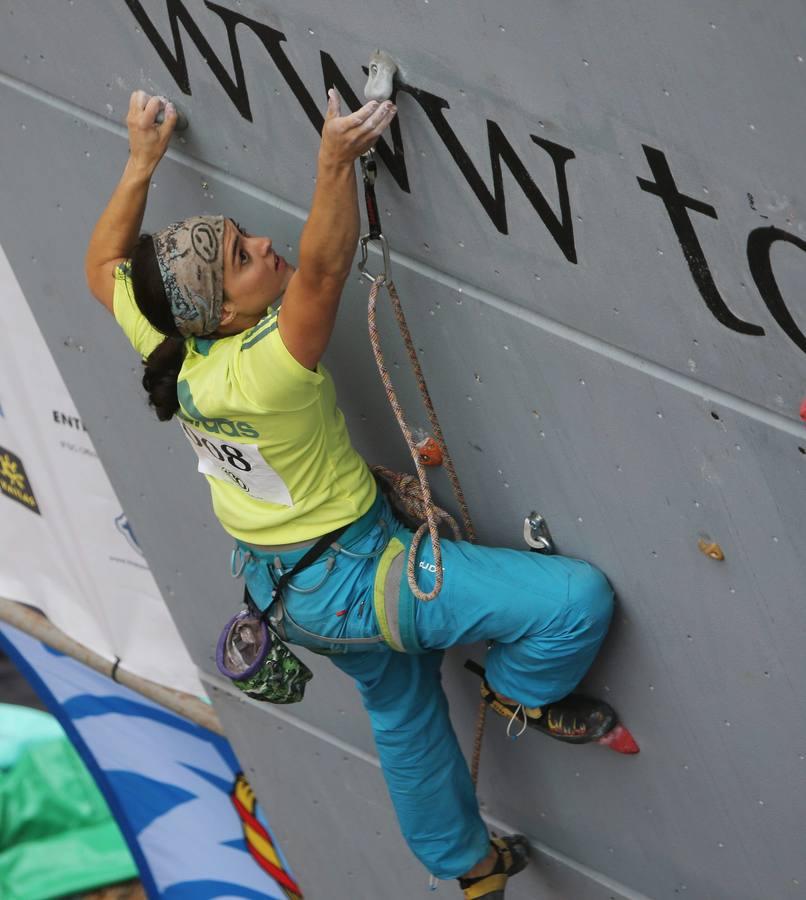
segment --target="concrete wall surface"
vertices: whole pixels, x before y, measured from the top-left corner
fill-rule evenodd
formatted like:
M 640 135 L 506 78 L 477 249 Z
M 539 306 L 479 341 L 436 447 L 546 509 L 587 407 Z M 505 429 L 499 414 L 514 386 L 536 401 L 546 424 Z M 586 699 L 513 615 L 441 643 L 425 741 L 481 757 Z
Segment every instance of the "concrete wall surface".
M 145 405 L 136 355 L 84 286 L 85 243 L 127 159 L 125 112 L 132 89 L 175 97 L 191 122 L 155 175 L 145 225 L 150 229 L 190 214 L 224 212 L 294 255 L 312 190 L 325 86 L 335 83 L 349 106 L 361 93 L 368 54 L 379 44 L 402 62 L 407 84 L 397 95 L 398 123 L 382 148 L 378 189 L 383 225 L 395 251 L 394 275 L 481 541 L 520 547 L 523 517 L 534 507 L 546 516 L 561 552 L 590 559 L 608 574 L 619 596 L 615 625 L 583 688 L 614 703 L 642 747 L 633 759 L 594 747 L 570 748 L 532 734 L 510 743 L 498 721 L 488 722 L 479 791 L 486 815 L 535 841 L 535 864 L 508 888 L 507 898 L 696 898 L 700 900 L 792 900 L 806 896 L 806 661 L 806 554 L 804 550 L 806 435 L 796 413 L 806 384 L 804 178 L 806 46 L 801 2 L 665 2 L 366 0 L 113 0 L 6 0 L 0 7 L 0 239 L 236 749 L 308 898 L 401 899 L 425 895 L 427 876 L 402 843 L 377 765 L 371 733 L 353 687 L 325 661 L 301 652 L 317 674 L 302 706 L 270 710 L 234 694 L 215 674 L 213 643 L 240 596 L 228 573 L 229 548 L 179 428 L 158 423 Z M 355 275 L 345 291 L 339 323 L 327 358 L 356 447 L 371 461 L 408 469 L 405 449 L 377 378 L 366 334 L 366 287 Z M 444 676 L 463 747 L 471 748 L 478 686 L 460 665 L 476 647 L 449 653 Z M 391 317 L 379 317 L 390 366 L 413 425 L 426 425 Z M 717 563 L 698 550 L 700 537 L 720 543 L 726 559 Z M 445 474 L 434 472 L 437 499 L 452 504 Z

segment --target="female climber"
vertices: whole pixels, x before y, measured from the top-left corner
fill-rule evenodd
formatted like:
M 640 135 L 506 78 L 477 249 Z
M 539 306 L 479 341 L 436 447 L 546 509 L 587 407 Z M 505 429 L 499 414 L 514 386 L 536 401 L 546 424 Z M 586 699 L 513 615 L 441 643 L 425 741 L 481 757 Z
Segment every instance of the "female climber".
M 252 236 L 231 218 L 213 214 L 188 218 L 149 235 L 139 235 L 151 178 L 166 149 L 177 118 L 173 104 L 138 91 L 132 95 L 127 119 L 130 153 L 124 172 L 91 236 L 84 265 L 90 291 L 114 316 L 144 361 L 143 385 L 160 420 L 176 419 L 195 449 L 210 488 L 215 515 L 236 543 L 250 594 L 283 638 L 326 655 L 355 681 L 370 718 L 385 778 L 404 835 L 415 856 L 438 878 L 457 878 L 467 898 L 501 898 L 507 879 L 527 865 L 528 845 L 522 835 L 491 839 L 479 811 L 470 775 L 452 728 L 439 674 L 444 650 L 454 644 L 491 641 L 482 696 L 520 728 L 528 725 L 570 744 L 598 740 L 614 727 L 615 715 L 604 703 L 569 694 L 587 671 L 608 629 L 613 593 L 603 574 L 584 561 L 450 541 L 443 542 L 444 586 L 435 601 L 415 602 L 401 568 L 413 535 L 395 516 L 367 465 L 351 445 L 330 374 L 320 362 L 333 329 L 342 290 L 352 266 L 359 231 L 355 160 L 374 144 L 397 112 L 391 102 L 370 102 L 356 112 L 341 116 L 339 96 L 331 89 L 319 149 L 315 192 L 300 239 L 298 267 L 278 254 L 269 238 Z M 276 609 L 271 589 L 317 543 L 324 550 L 317 560 L 293 576 Z M 422 591 L 433 589 L 435 568 L 429 541 L 422 541 L 417 570 Z

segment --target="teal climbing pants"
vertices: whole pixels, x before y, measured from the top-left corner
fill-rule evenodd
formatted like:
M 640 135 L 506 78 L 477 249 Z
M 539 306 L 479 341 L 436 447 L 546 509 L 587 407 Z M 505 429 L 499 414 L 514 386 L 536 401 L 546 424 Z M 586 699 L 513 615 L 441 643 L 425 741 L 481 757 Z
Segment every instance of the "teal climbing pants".
M 447 700 L 441 686 L 440 668 L 444 650 L 456 644 L 493 641 L 485 661 L 489 684 L 496 690 L 529 706 L 540 706 L 569 694 L 587 672 L 608 629 L 612 611 L 612 590 L 602 573 L 582 560 L 442 540 L 443 587 L 436 600 L 428 602 L 415 601 L 407 585 L 405 562 L 412 537 L 380 494 L 371 510 L 342 534 L 337 546 L 295 577 L 281 604 L 271 604 L 271 568 L 277 576 L 290 569 L 306 550 L 276 556 L 237 545 L 242 571 L 256 604 L 269 612 L 273 626 L 289 641 L 330 656 L 336 666 L 354 679 L 369 715 L 381 764 L 403 835 L 415 855 L 432 874 L 445 880 L 464 874 L 489 852 L 489 836 L 479 811 L 468 768 L 450 722 Z M 433 588 L 435 568 L 427 535 L 417 554 L 418 587 L 426 593 Z

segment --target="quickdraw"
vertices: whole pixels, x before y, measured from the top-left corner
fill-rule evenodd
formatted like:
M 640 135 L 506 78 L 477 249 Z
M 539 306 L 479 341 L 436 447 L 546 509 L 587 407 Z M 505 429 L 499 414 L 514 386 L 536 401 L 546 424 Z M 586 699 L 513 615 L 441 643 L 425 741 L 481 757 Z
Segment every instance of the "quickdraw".
M 391 265 L 389 244 L 381 229 L 377 201 L 374 187 L 377 174 L 377 165 L 375 158 L 374 151 L 371 149 L 364 154 L 360 158 L 369 231 L 360 237 L 361 258 L 358 265 L 360 273 L 370 281 L 384 284 L 391 281 Z M 376 242 L 380 245 L 383 261 L 383 271 L 377 275 L 373 275 L 367 268 L 370 242 Z

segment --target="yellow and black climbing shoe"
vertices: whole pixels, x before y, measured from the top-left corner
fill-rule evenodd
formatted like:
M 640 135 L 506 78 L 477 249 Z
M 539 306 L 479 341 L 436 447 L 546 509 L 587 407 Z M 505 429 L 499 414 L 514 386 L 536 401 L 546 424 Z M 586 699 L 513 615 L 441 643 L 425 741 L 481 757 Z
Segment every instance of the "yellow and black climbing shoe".
M 504 699 L 493 690 L 486 680 L 484 668 L 469 659 L 465 664 L 466 668 L 481 678 L 481 695 L 494 711 L 508 719 L 507 733 L 512 737 L 518 737 L 528 726 L 563 742 L 577 744 L 595 742 L 621 754 L 633 755 L 641 751 L 629 729 L 619 722 L 615 711 L 606 703 L 594 698 L 573 694 L 543 707 L 530 708 Z
M 497 859 L 491 872 L 486 875 L 475 878 L 459 878 L 459 883 L 466 900 L 503 900 L 505 887 L 508 879 L 525 868 L 529 860 L 529 843 L 523 835 L 512 835 L 491 839 L 491 843 L 497 852 Z
M 596 699 L 580 695 L 572 694 L 559 701 L 546 705 L 542 710 L 542 715 L 537 719 L 527 720 L 527 724 L 558 740 L 570 743 L 586 743 L 599 740 L 613 728 L 617 721 L 615 712 L 608 704 Z
M 622 753 L 638 753 L 638 747 L 631 735 L 618 721 L 616 713 L 607 703 L 591 697 L 573 694 L 544 706 L 532 708 L 503 700 L 486 681 L 484 669 L 469 659 L 464 666 L 481 677 L 481 696 L 492 709 L 509 720 L 508 733 L 514 737 L 519 736 L 528 726 L 560 741 L 577 744 L 598 742 Z

